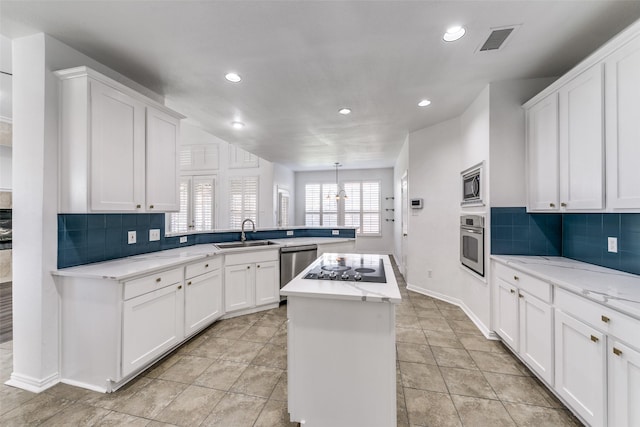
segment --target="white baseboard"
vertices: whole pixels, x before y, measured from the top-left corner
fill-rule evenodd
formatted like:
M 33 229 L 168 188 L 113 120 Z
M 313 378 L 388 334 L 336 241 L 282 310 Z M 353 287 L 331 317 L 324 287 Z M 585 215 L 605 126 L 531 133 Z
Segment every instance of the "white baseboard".
M 500 340 L 497 334 L 489 329 L 462 300 L 432 291 L 427 290 L 410 285 L 412 284 L 407 284 L 407 289 L 420 294 L 438 299 L 459 307 L 463 310 L 463 311 L 487 339 L 496 340 Z
M 60 382 L 59 373 L 56 372 L 45 378 L 39 379 L 13 372 L 10 378 L 5 384 L 14 387 L 36 393 L 42 392 Z
M 108 391 L 106 388 L 102 387 L 98 387 L 92 384 L 89 384 L 84 382 L 67 379 L 61 379 L 60 382 L 66 384 L 98 392 L 103 393 L 107 393 Z

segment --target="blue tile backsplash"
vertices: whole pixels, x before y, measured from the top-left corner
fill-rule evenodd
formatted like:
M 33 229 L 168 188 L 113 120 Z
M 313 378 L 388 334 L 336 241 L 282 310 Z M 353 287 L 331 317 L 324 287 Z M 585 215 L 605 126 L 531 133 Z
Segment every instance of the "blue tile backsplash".
M 58 268 L 63 268 L 174 248 L 199 244 L 227 242 L 240 240 L 240 232 L 226 232 L 195 234 L 187 235 L 187 243 L 179 243 L 179 236 L 165 237 L 165 223 L 164 214 L 58 214 Z M 247 233 L 247 240 L 280 239 L 291 237 L 326 237 L 355 238 L 355 229 L 341 229 L 338 236 L 331 235 L 331 229 L 309 229 L 294 229 L 294 236 L 286 236 L 286 230 L 267 230 Z M 150 229 L 160 229 L 161 240 L 150 242 L 148 239 Z M 137 244 L 127 244 L 127 232 L 136 230 Z
M 528 214 L 525 207 L 491 208 L 491 254 L 562 256 L 573 259 L 640 275 L 640 214 L 610 213 L 566 214 Z M 618 241 L 618 253 L 608 252 L 607 237 L 616 237 Z

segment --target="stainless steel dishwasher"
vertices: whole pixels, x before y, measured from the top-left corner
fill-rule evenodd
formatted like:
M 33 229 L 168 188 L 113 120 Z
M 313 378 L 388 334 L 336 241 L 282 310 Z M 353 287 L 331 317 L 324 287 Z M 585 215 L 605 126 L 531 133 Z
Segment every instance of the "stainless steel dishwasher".
M 280 289 L 314 261 L 317 257 L 317 247 L 316 243 L 311 245 L 307 245 L 284 247 L 280 249 Z

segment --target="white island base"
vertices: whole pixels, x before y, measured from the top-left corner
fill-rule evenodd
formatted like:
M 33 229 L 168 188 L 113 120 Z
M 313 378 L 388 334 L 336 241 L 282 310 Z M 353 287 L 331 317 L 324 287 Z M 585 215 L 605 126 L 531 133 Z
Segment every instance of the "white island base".
M 365 295 L 358 297 L 339 295 L 321 295 L 315 293 L 305 296 L 303 292 L 295 292 L 296 285 L 292 282 L 289 288 L 293 292 L 282 291 L 287 294 L 288 332 L 288 405 L 291 421 L 300 422 L 303 427 L 351 427 L 355 426 L 380 427 L 396 426 L 396 363 L 395 340 L 395 304 L 401 300 L 393 274 L 389 264 L 386 279 L 392 283 L 376 285 L 387 289 L 392 288 L 392 298 L 373 300 Z M 293 281 L 301 284 L 301 275 Z

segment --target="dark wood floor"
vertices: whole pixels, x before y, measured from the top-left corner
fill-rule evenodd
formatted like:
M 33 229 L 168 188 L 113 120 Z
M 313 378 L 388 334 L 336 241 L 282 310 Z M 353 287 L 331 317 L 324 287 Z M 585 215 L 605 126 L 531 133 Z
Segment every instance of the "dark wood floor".
M 12 282 L 0 283 L 0 343 L 12 340 Z

